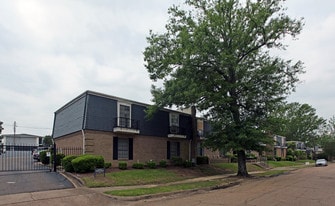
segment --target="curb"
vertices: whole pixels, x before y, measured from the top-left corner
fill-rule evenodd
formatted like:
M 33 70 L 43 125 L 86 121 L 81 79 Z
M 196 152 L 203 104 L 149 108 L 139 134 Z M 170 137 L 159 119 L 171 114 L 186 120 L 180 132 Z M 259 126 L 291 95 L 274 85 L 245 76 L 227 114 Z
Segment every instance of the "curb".
M 135 201 L 148 199 L 155 198 L 166 197 L 170 197 L 176 195 L 191 194 L 195 194 L 210 191 L 215 190 L 224 189 L 235 186 L 240 184 L 241 180 L 238 180 L 236 181 L 220 185 L 218 185 L 210 187 L 201 188 L 188 190 L 184 190 L 171 192 L 162 193 L 146 195 L 137 196 L 133 197 L 134 196 L 130 197 L 120 196 L 110 195 L 103 192 L 103 194 L 108 196 L 116 200 L 129 201 Z
M 71 182 L 74 186 L 76 188 L 84 187 L 84 183 L 80 178 L 75 175 L 71 173 L 65 172 L 58 172 Z

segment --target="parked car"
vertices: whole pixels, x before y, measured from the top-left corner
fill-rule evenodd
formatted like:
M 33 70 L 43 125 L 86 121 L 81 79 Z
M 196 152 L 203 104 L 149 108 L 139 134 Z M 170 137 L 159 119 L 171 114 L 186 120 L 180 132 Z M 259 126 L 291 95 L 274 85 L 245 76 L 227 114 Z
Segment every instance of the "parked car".
M 326 159 L 317 159 L 315 163 L 315 166 L 327 166 L 328 164 Z
M 48 149 L 47 147 L 40 147 L 36 148 L 33 152 L 33 159 L 39 161 L 40 161 L 40 152 L 45 151 L 49 150 Z

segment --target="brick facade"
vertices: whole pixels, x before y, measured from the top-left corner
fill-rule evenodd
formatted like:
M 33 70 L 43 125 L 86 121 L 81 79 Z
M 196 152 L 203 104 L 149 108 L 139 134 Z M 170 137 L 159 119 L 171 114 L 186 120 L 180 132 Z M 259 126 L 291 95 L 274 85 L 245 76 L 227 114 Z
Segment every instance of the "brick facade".
M 134 162 L 144 163 L 151 160 L 155 161 L 157 164 L 162 160 L 167 160 L 167 141 L 180 143 L 180 157 L 184 160 L 189 160 L 189 141 L 184 139 L 177 139 L 161 137 L 146 136 L 127 134 L 118 134 L 110 132 L 94 131 L 85 131 L 83 132 L 79 132 L 59 138 L 55 138 L 55 142 L 58 148 L 67 147 L 78 147 L 78 145 L 85 145 L 84 152 L 86 154 L 91 154 L 102 155 L 106 162 L 111 162 L 113 167 L 118 167 L 118 162 L 122 161 L 126 161 L 130 167 Z M 113 137 L 124 138 L 133 138 L 133 160 L 113 160 Z

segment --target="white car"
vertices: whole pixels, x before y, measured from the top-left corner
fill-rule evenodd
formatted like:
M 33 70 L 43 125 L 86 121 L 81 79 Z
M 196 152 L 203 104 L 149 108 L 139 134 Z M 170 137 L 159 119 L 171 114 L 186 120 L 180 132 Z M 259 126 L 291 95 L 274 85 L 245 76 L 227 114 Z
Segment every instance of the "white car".
M 325 159 L 317 159 L 315 163 L 315 166 L 327 166 L 328 164 L 327 165 L 327 160 Z

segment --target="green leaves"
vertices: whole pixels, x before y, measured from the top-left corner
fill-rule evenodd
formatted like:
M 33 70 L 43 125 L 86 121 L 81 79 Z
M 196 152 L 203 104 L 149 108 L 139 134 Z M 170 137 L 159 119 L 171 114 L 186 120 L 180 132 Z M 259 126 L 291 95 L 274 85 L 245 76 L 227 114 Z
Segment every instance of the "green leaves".
M 170 18 L 166 26 L 166 32 L 162 34 L 155 34 L 151 31 L 148 40 L 148 45 L 145 49 L 144 54 L 145 65 L 152 81 L 163 81 L 158 88 L 157 84 L 152 88 L 153 100 L 155 104 L 151 109 L 169 106 L 185 107 L 194 106 L 199 110 L 206 114 L 213 124 L 213 134 L 208 139 L 208 145 L 217 148 L 228 147 L 235 149 L 254 149 L 259 147 L 260 142 L 264 143 L 269 139 L 264 132 L 267 125 L 268 114 L 276 108 L 277 103 L 283 101 L 294 89 L 299 80 L 298 75 L 303 72 L 303 66 L 301 62 L 294 62 L 271 56 L 270 50 L 274 48 L 279 49 L 285 49 L 282 40 L 287 36 L 295 37 L 302 29 L 303 24 L 302 19 L 292 19 L 285 14 L 282 5 L 283 0 L 256 1 L 220 0 L 186 0 L 184 7 L 173 6 L 169 10 Z
M 272 112 L 269 119 L 271 122 L 271 128 L 269 129 L 273 133 L 281 135 L 286 137 L 288 141 L 302 141 L 306 143 L 310 146 L 315 146 L 316 139 L 318 138 L 318 131 L 325 123 L 325 119 L 321 118 L 316 115 L 316 110 L 307 104 L 300 104 L 296 102 L 292 103 L 279 105 L 278 106 L 277 110 Z

